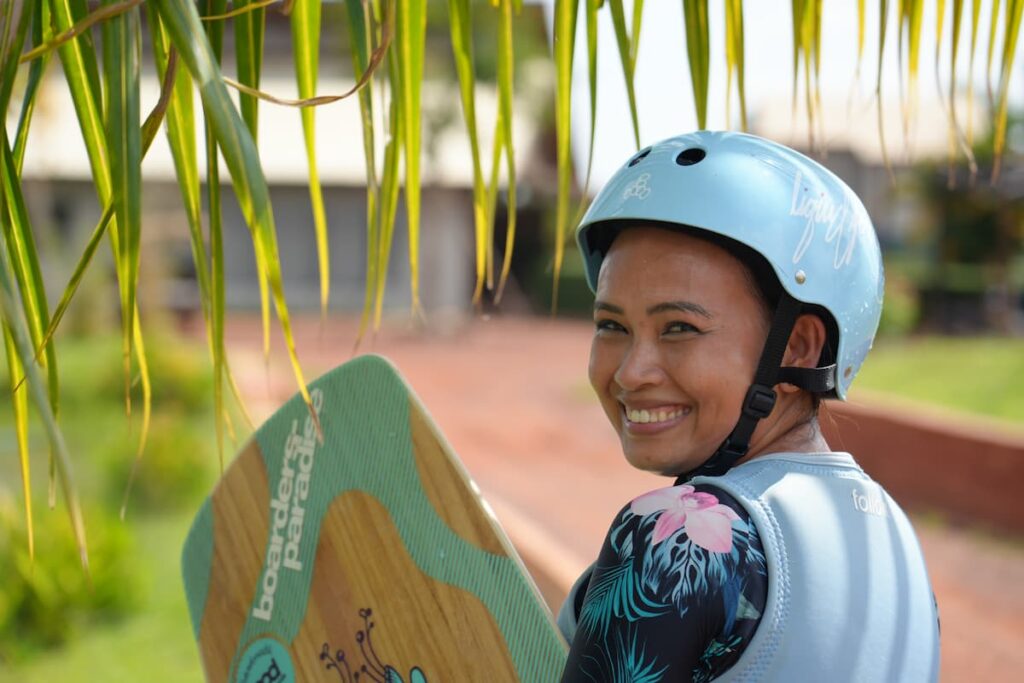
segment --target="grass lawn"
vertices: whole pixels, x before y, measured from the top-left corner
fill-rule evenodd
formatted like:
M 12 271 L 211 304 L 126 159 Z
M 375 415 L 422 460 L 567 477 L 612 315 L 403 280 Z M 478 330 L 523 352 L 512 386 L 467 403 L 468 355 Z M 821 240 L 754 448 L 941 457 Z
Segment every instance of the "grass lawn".
M 135 524 L 138 554 L 137 569 L 144 582 L 145 596 L 138 612 L 114 624 L 88 630 L 65 647 L 35 656 L 28 662 L 9 668 L 0 667 L 0 681 L 13 683 L 90 682 L 203 683 L 203 677 L 197 648 L 194 642 L 179 571 L 180 550 L 193 516 L 192 510 L 188 512 L 137 520 Z
M 1024 339 L 923 337 L 904 339 L 879 339 L 854 384 L 851 396 L 856 400 L 858 388 L 869 389 L 972 413 L 1024 424 Z

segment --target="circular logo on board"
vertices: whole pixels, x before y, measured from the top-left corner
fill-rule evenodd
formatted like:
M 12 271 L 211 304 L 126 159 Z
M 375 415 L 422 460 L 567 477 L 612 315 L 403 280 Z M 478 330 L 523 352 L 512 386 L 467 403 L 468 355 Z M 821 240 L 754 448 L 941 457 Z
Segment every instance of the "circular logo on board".
M 239 661 L 235 682 L 240 683 L 294 683 L 295 675 L 290 656 L 285 646 L 275 639 L 266 637 L 255 640 L 249 644 Z

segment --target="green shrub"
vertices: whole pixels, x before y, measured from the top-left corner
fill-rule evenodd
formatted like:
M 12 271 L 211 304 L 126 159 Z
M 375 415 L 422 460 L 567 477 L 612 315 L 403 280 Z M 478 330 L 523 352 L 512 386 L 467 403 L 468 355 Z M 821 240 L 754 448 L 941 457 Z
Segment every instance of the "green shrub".
M 141 604 L 141 586 L 130 569 L 134 544 L 129 528 L 104 506 L 88 507 L 84 514 L 87 526 L 90 567 L 89 577 L 83 570 L 66 513 L 63 509 L 37 511 L 34 516 L 35 562 L 30 562 L 23 510 L 9 497 L 0 497 L 0 577 L 4 578 L 0 592 L 0 662 L 24 659 L 38 649 L 63 644 L 89 625 L 123 616 Z
M 146 513 L 168 511 L 197 505 L 212 485 L 216 463 L 212 427 L 204 431 L 202 427 L 206 422 L 171 411 L 165 411 L 153 416 L 146 445 L 138 467 L 128 501 L 128 511 Z M 127 439 L 121 434 L 111 434 L 109 446 L 101 456 L 100 466 L 106 504 L 113 509 L 119 509 L 136 458 L 137 439 Z
M 147 358 L 150 374 L 154 410 L 176 410 L 194 414 L 209 411 L 212 400 L 212 375 L 207 357 L 202 346 L 171 335 L 155 332 L 147 336 Z M 58 341 L 61 403 L 68 412 L 102 403 L 121 408 L 124 403 L 125 380 L 120 338 L 106 337 Z M 135 405 L 142 405 L 137 364 L 133 366 L 132 400 Z
M 920 321 L 921 311 L 918 291 L 914 284 L 907 278 L 895 273 L 889 273 L 886 278 L 885 295 L 879 327 L 879 334 L 896 336 L 909 334 L 915 330 Z

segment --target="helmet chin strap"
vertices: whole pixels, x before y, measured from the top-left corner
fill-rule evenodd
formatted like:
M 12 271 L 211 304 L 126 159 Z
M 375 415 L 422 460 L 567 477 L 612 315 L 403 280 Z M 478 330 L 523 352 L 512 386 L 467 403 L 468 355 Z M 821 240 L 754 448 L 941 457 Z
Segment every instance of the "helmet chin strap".
M 746 394 L 738 421 L 730 434 L 709 459 L 694 470 L 679 475 L 675 483 L 679 485 L 697 476 L 720 476 L 726 472 L 747 453 L 752 435 L 759 420 L 769 416 L 773 409 L 776 401 L 775 385 L 780 382 L 790 383 L 814 393 L 824 393 L 834 388 L 835 376 L 835 364 L 819 368 L 780 367 L 794 325 L 801 311 L 801 303 L 784 291 L 782 291 L 753 381 Z

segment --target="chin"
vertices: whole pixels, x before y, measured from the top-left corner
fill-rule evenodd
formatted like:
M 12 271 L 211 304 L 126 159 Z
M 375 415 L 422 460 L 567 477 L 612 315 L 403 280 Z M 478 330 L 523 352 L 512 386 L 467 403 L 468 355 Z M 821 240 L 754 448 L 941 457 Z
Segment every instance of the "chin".
M 667 460 L 663 457 L 653 456 L 631 450 L 624 450 L 625 460 L 634 468 L 643 471 L 662 476 L 678 476 L 678 474 L 692 468 L 673 460 Z

